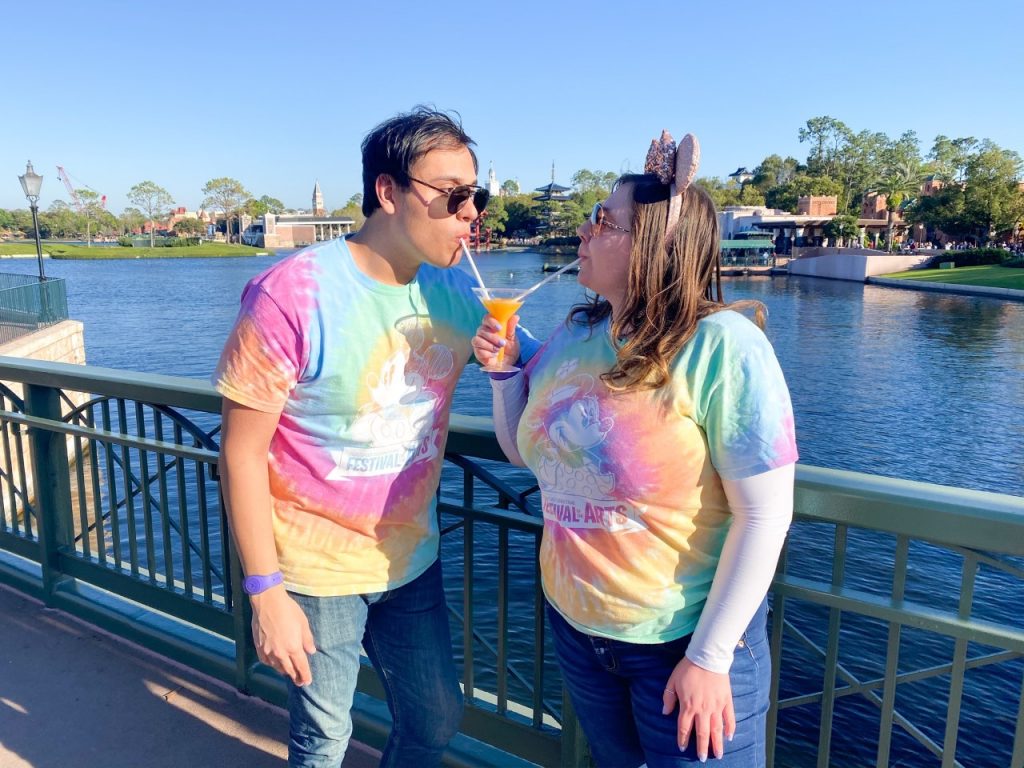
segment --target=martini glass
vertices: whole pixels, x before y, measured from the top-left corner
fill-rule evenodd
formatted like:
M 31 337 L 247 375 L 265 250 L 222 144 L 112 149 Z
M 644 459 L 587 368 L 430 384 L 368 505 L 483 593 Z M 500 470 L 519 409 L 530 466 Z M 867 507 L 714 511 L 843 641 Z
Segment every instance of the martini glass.
M 509 320 L 523 304 L 528 289 L 518 288 L 491 288 L 473 287 L 474 293 L 490 314 L 501 323 L 501 335 L 504 339 L 507 335 L 507 325 Z M 489 366 L 482 366 L 481 370 L 488 372 L 516 372 L 518 368 L 504 361 L 505 347 L 498 350 L 495 360 Z

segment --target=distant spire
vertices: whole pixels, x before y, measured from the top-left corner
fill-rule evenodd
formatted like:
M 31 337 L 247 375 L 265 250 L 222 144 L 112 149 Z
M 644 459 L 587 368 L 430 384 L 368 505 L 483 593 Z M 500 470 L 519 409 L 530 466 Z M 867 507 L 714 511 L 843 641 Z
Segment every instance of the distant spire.
M 487 188 L 491 196 L 498 196 L 500 193 L 500 189 L 495 171 L 494 170 L 493 161 L 490 161 L 490 164 L 487 183 Z
M 322 193 L 317 179 L 315 182 L 312 201 L 313 216 L 325 216 L 326 214 Z
M 551 174 L 551 181 L 553 185 L 555 182 L 555 162 L 553 159 L 552 163 Z

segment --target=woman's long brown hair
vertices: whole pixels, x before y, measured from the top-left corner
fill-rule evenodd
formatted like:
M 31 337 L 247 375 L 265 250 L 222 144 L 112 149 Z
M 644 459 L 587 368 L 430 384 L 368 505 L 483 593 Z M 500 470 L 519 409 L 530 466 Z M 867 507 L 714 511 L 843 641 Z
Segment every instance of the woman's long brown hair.
M 671 362 L 696 331 L 697 323 L 704 317 L 726 308 L 747 308 L 753 310 L 758 326 L 764 326 L 764 307 L 760 302 L 748 301 L 725 304 L 721 290 L 719 228 L 716 209 L 709 195 L 698 186 L 692 185 L 683 192 L 681 215 L 669 242 L 665 240 L 669 188 L 652 175 L 627 175 L 620 178 L 616 185 L 632 185 L 632 243 L 628 281 L 623 308 L 611 321 L 611 333 L 617 349 L 617 363 L 601 377 L 612 391 L 658 389 L 669 382 Z M 595 295 L 590 302 L 572 308 L 569 320 L 592 328 L 611 314 L 610 303 Z

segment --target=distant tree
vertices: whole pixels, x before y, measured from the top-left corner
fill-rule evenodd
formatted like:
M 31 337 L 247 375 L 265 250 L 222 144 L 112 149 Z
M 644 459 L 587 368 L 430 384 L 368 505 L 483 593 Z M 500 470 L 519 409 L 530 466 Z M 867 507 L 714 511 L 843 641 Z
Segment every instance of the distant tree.
M 79 234 L 78 227 L 82 220 L 70 206 L 62 200 L 58 199 L 52 202 L 45 213 L 40 214 L 41 220 L 45 220 L 51 236 L 62 238 L 68 238 Z
M 591 189 L 583 192 L 577 191 L 572 193 L 571 197 L 584 213 L 589 214 L 592 210 L 595 204 L 602 201 L 607 198 L 608 194 L 602 189 Z
M 206 226 L 201 220 L 197 219 L 186 218 L 176 222 L 173 227 L 173 231 L 180 237 L 198 236 L 205 232 Z
M 591 210 L 584 211 L 583 207 L 573 199 L 565 201 L 553 203 L 550 221 L 550 230 L 548 234 L 554 236 L 569 236 L 575 234 L 576 230 L 586 219 Z
M 845 246 L 859 237 L 859 230 L 857 224 L 858 218 L 852 214 L 842 213 L 834 217 L 824 226 L 824 234 L 840 246 Z
M 978 142 L 974 137 L 966 137 L 951 139 L 943 135 L 938 135 L 928 156 L 935 175 L 942 180 L 948 183 L 962 183 L 965 179 L 968 161 Z
M 257 218 L 266 214 L 269 210 L 268 206 L 263 202 L 254 198 L 251 198 L 246 201 L 242 209 L 245 214 L 253 218 Z
M 798 198 L 804 196 L 829 196 L 834 195 L 838 198 L 842 192 L 842 185 L 838 181 L 826 176 L 813 176 L 803 173 L 798 173 L 787 183 L 771 190 L 766 195 L 766 206 L 792 212 L 796 211 Z
M 259 198 L 259 202 L 265 207 L 265 211 L 277 215 L 284 213 L 285 208 L 284 204 L 279 199 L 266 195 L 264 195 Z
M 886 199 L 887 221 L 887 233 L 886 237 L 887 249 L 891 251 L 893 247 L 893 233 L 896 213 L 904 202 L 913 197 L 920 191 L 923 179 L 920 164 L 912 161 L 895 160 L 892 164 L 886 167 L 873 186 L 871 191 L 884 195 Z
M 522 238 L 530 238 L 536 236 L 540 228 L 539 207 L 530 195 L 520 194 L 504 200 L 504 206 L 508 216 L 505 226 L 505 231 L 509 233 L 511 237 Z
M 361 206 L 363 197 L 362 193 L 356 193 L 350 197 L 345 206 L 339 209 L 336 209 L 331 212 L 331 217 L 346 217 L 354 219 L 353 230 L 359 230 L 365 221 L 365 217 L 362 211 Z
M 838 196 L 838 211 L 858 215 L 865 194 L 878 175 L 878 168 L 883 162 L 883 156 L 887 148 L 892 142 L 886 134 L 864 130 L 856 134 L 851 134 L 841 150 L 838 167 L 838 180 L 841 185 L 841 191 Z
M 712 199 L 719 211 L 728 206 L 734 206 L 740 204 L 739 187 L 731 181 L 727 182 L 717 177 L 700 177 L 694 182 L 706 191 Z
M 924 225 L 927 230 L 939 230 L 948 237 L 958 241 L 976 238 L 977 230 L 964 216 L 964 190 L 962 185 L 954 183 L 940 189 L 932 195 L 920 197 L 906 209 L 907 222 Z
M 268 213 L 279 215 L 285 211 L 284 204 L 279 200 L 269 196 L 265 195 L 257 199 L 251 198 L 245 202 L 242 211 L 253 218 L 257 218 Z
M 104 211 L 102 205 L 99 193 L 89 189 L 80 189 L 76 191 L 80 202 L 80 215 L 84 218 L 86 234 L 86 243 L 87 247 L 91 247 L 91 234 L 92 224 L 99 221 L 101 215 Z
M 834 179 L 838 177 L 839 165 L 842 148 L 850 139 L 852 132 L 843 122 L 829 116 L 821 116 L 807 120 L 806 125 L 798 130 L 798 138 L 801 143 L 808 142 L 812 146 L 807 161 L 807 173 L 812 176 L 828 176 Z
M 492 197 L 489 202 L 486 209 L 487 214 L 483 225 L 485 229 L 489 229 L 494 236 L 504 233 L 509 216 L 505 204 L 505 199 L 501 197 Z
M 174 203 L 172 196 L 162 187 L 151 181 L 147 180 L 137 184 L 130 189 L 127 196 L 128 200 L 145 214 L 150 224 L 150 248 L 155 246 L 155 224 L 158 217 L 162 220 Z
M 748 183 L 740 185 L 739 194 L 739 204 L 746 206 L 761 206 L 765 205 L 765 197 L 761 190 L 755 185 Z
M 967 162 L 964 189 L 964 216 L 985 244 L 1000 233 L 1011 233 L 1024 219 L 1024 195 L 1019 187 L 1023 168 L 1021 156 L 1013 151 L 1003 149 L 989 140 L 983 140 Z
M 146 219 L 146 215 L 136 207 L 127 207 L 122 212 L 119 218 L 121 231 L 125 235 L 129 235 L 140 230 Z
M 9 216 L 9 223 L 8 228 L 13 232 L 20 233 L 22 237 L 30 238 L 34 237 L 34 225 L 30 211 L 25 209 L 14 209 L 7 212 Z
M 513 179 L 506 179 L 501 185 L 501 192 L 504 196 L 509 197 L 517 195 L 520 193 L 520 187 L 518 182 Z
M 226 237 L 230 242 L 231 236 L 231 219 L 244 205 L 252 197 L 241 183 L 232 178 L 226 177 L 212 179 L 205 184 L 202 190 L 204 197 L 202 205 L 204 209 L 220 210 L 225 218 L 225 227 Z
M 611 189 L 618 176 L 614 172 L 596 171 L 585 169 L 581 169 L 574 174 L 571 181 L 576 191 L 581 192 L 595 192 L 603 198 L 611 193 Z
M 748 185 L 753 185 L 764 193 L 771 189 L 782 185 L 790 181 L 800 169 L 799 161 L 791 157 L 782 158 L 779 154 L 773 154 L 764 158 L 759 166 L 754 169 L 754 177 Z

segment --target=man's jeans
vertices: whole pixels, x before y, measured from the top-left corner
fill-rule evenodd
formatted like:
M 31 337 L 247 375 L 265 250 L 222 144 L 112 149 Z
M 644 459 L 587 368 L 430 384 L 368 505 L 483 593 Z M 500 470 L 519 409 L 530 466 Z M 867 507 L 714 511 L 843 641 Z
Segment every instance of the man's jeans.
M 360 645 L 367 653 L 385 688 L 393 725 L 380 764 L 383 768 L 399 767 L 428 768 L 439 765 L 443 750 L 457 730 L 462 716 L 462 696 L 455 670 L 439 560 L 423 574 L 405 586 L 383 593 L 325 598 L 292 594 L 308 618 L 317 651 L 309 657 L 313 682 L 301 688 L 289 683 L 290 740 L 289 768 L 340 768 L 352 730 L 350 711 L 360 665 Z
M 694 734 L 685 752 L 680 752 L 677 745 L 678 706 L 670 715 L 662 715 L 663 693 L 673 668 L 683 658 L 691 636 L 656 645 L 635 644 L 596 637 L 581 633 L 566 622 L 550 604 L 547 608 L 559 664 L 579 721 L 587 737 L 595 763 L 601 768 L 635 768 L 645 763 L 650 768 L 664 768 L 697 764 Z M 761 604 L 736 649 L 729 675 L 737 724 L 733 742 L 725 742 L 723 760 L 716 760 L 709 745 L 707 765 L 717 768 L 762 768 L 766 763 L 765 720 L 769 702 L 770 657 L 766 631 L 766 603 Z

